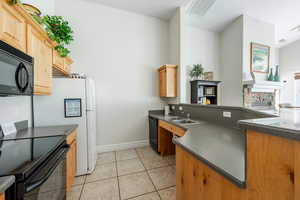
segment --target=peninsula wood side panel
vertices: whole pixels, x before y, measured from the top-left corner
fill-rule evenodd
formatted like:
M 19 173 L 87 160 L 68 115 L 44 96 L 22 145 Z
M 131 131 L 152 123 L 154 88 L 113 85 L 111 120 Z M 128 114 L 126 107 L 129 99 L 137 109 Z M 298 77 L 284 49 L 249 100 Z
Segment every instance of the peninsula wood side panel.
M 248 160 L 247 164 L 248 172 L 248 184 L 247 195 L 249 200 L 265 200 L 269 199 L 276 200 L 296 200 L 296 195 L 299 196 L 299 178 L 297 181 L 294 175 L 299 176 L 300 171 L 299 168 L 299 142 L 265 134 L 249 130 L 247 132 Z
M 67 156 L 66 177 L 67 175 L 66 185 L 67 191 L 71 191 L 72 186 L 74 182 L 75 174 L 76 176 L 77 164 L 77 134 L 75 130 L 74 132 L 70 134 L 67 138 L 67 144 L 71 145 L 70 146 L 69 153 L 68 151 Z
M 195 158 L 190 154 L 177 145 L 176 148 L 176 200 L 245 200 L 246 195 L 246 191 L 237 187 L 223 177 L 205 164 Z

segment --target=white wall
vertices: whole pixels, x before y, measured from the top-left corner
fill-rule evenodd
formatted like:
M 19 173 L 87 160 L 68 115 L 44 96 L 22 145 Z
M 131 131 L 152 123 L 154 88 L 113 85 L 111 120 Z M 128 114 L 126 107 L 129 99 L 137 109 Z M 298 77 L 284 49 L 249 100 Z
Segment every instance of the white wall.
M 251 46 L 251 42 L 257 43 L 269 46 L 271 47 L 270 54 L 270 67 L 275 67 L 276 60 L 275 59 L 276 48 L 275 47 L 275 26 L 272 24 L 267 23 L 246 15 L 243 16 L 244 29 L 244 33 L 243 56 L 243 80 L 252 80 L 250 73 L 250 66 L 251 50 L 250 52 Z M 258 73 L 254 73 L 257 80 L 266 80 L 267 78 L 267 74 Z
M 221 91 L 220 89 L 221 97 L 221 105 L 232 106 L 243 106 L 243 94 L 242 77 L 243 55 L 243 17 L 240 17 L 222 31 L 220 34 L 220 68 L 219 77 L 222 82 L 220 85 Z
M 104 6 L 93 1 L 79 0 L 75 1 L 69 0 L 62 1 L 58 0 L 55 2 L 56 8 L 55 10 L 57 15 L 61 15 L 68 19 L 75 32 L 75 40 L 71 47 L 72 55 L 75 62 L 73 65 L 73 71 L 78 72 L 82 72 L 95 79 L 96 83 L 97 101 L 97 145 L 107 145 L 146 140 L 148 139 L 148 122 L 147 115 L 148 110 L 162 108 L 164 104 L 158 96 L 158 67 L 169 62 L 168 48 L 169 46 L 168 38 L 169 34 L 169 27 L 167 22 L 154 18 L 128 12 Z
M 54 15 L 55 13 L 55 0 L 22 0 L 22 3 L 27 3 L 33 5 L 41 10 L 43 16 L 44 15 Z
M 184 8 L 180 7 L 178 7 L 169 21 L 169 63 L 178 65 L 178 97 L 176 98 L 169 99 L 165 99 L 167 103 L 185 103 L 186 97 L 186 87 L 185 83 L 186 79 L 185 76 L 186 72 L 185 65 L 185 55 L 183 49 L 185 45 L 185 25 L 184 27 L 185 19 L 185 12 Z
M 284 84 L 283 88 L 281 91 L 281 96 L 280 103 L 289 103 L 295 106 L 296 102 L 295 98 L 296 90 L 294 76 L 295 71 L 296 72 L 300 72 L 300 40 L 297 41 L 292 43 L 284 47 L 280 48 L 279 53 L 280 74 L 281 78 L 282 81 L 286 81 Z
M 190 81 L 189 72 L 191 69 L 193 64 L 202 64 L 206 72 L 210 71 L 214 73 L 214 80 L 219 80 L 219 53 L 220 47 L 219 34 L 215 32 L 207 31 L 196 27 L 190 26 L 185 26 L 186 32 L 186 40 L 185 38 L 186 44 L 184 49 L 186 56 L 186 61 L 187 65 L 183 67 L 187 68 L 186 79 L 186 102 L 190 103 Z
M 10 122 L 15 122 L 19 121 L 28 120 L 29 122 L 29 126 L 31 126 L 31 97 L 24 96 L 20 96 L 18 97 L 0 97 L 0 108 L 1 112 L 0 117 L 0 124 Z

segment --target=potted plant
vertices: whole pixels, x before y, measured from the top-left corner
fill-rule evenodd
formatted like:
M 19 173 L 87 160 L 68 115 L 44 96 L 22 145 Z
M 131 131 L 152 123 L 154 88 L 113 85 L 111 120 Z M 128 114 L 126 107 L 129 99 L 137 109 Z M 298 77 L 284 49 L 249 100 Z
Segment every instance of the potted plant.
M 10 0 L 10 3 L 13 4 L 21 3 L 21 0 Z
M 192 70 L 190 72 L 190 78 L 193 80 L 202 79 L 203 77 L 204 71 L 204 67 L 203 69 L 202 64 L 194 64 Z
M 66 57 L 70 52 L 70 50 L 65 47 L 65 46 L 70 44 L 73 40 L 73 31 L 69 25 L 68 21 L 64 20 L 61 16 L 51 16 L 47 15 L 43 17 L 43 23 L 48 34 L 50 38 L 54 41 L 58 43 L 58 44 L 55 48 L 62 57 Z

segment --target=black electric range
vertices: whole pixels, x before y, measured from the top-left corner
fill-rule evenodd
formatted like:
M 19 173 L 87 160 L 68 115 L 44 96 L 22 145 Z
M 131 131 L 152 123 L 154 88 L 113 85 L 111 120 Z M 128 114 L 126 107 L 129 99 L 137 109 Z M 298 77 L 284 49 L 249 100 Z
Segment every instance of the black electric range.
M 66 164 L 65 160 L 66 154 L 69 148 L 66 142 L 65 136 L 58 136 L 56 137 L 35 138 L 5 141 L 0 141 L 0 176 L 14 175 L 16 179 L 16 182 L 14 190 L 16 195 L 16 200 L 39 199 L 46 199 L 61 200 L 65 199 L 66 174 L 65 171 Z

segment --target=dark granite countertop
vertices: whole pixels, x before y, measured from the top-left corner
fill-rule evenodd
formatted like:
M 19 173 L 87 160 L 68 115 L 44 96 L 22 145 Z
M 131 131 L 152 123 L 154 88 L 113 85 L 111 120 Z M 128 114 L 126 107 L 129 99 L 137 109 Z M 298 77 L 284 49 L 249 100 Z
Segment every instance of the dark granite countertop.
M 273 115 L 272 117 L 266 118 L 253 119 L 245 120 L 240 120 L 238 123 L 241 128 L 249 129 L 264 133 L 289 139 L 296 140 L 300 141 L 300 109 L 294 108 L 284 108 L 286 109 L 280 109 L 279 111 L 265 110 L 258 111 L 261 112 L 268 113 Z
M 15 183 L 15 177 L 13 176 L 7 176 L 3 177 L 0 177 L 0 193 L 4 193 L 11 185 Z
M 187 130 L 187 134 L 182 137 L 173 139 L 173 142 L 180 146 L 200 160 L 204 162 L 211 167 L 226 177 L 238 186 L 243 188 L 246 187 L 246 135 L 240 133 L 244 133 L 245 129 L 255 130 L 262 133 L 300 141 L 300 109 L 293 109 L 267 110 L 255 110 L 246 108 L 238 107 L 209 106 L 209 107 L 227 110 L 228 109 L 239 110 L 243 112 L 248 112 L 260 114 L 263 114 L 261 118 L 238 120 L 238 126 L 232 128 L 223 126 L 215 121 L 199 121 L 199 123 L 194 125 L 182 125 L 171 121 L 172 116 L 164 116 L 163 112 L 159 111 L 149 112 L 149 116 L 162 120 Z M 187 106 L 202 107 L 197 105 L 189 105 Z
M 242 130 L 235 128 L 229 128 L 206 121 L 195 120 L 199 123 L 191 125 L 184 125 L 175 123 L 170 119 L 175 116 L 165 116 L 161 113 L 155 112 L 153 113 L 149 113 L 149 116 L 157 119 L 162 120 L 179 127 L 186 129 L 187 133 L 182 137 L 174 138 L 173 142 L 180 146 L 200 160 L 226 177 L 239 187 L 244 188 L 246 184 L 245 168 L 246 150 L 246 138 L 244 134 L 241 134 Z
M 53 126 L 48 126 L 31 128 L 27 128 L 19 130 L 18 130 L 17 134 L 13 134 L 0 138 L 0 141 L 11 140 L 27 139 L 34 138 L 51 137 L 60 136 L 64 135 L 67 136 L 75 130 L 78 126 L 79 125 L 73 124 L 69 125 Z

